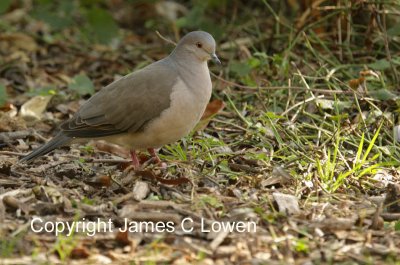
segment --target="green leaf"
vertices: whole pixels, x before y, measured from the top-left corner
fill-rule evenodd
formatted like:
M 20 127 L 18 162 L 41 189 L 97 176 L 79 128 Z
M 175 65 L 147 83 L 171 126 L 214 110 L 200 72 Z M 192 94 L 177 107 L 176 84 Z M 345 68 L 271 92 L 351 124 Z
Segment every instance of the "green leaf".
M 12 2 L 12 0 L 1 0 L 0 3 L 0 14 L 2 14 L 6 12 L 10 6 L 10 5 Z
M 85 95 L 92 95 L 95 93 L 94 86 L 92 82 L 86 75 L 83 74 L 74 76 L 72 81 L 68 86 L 68 88 L 72 90 L 77 92 L 78 94 L 82 96 Z
M 272 120 L 275 119 L 280 119 L 285 117 L 283 116 L 277 115 L 276 113 L 272 112 L 267 112 L 263 114 L 266 116 L 264 117 L 266 117 Z
M 204 204 L 206 204 L 214 208 L 223 208 L 223 204 L 217 199 L 219 198 L 209 195 L 205 195 L 201 197 L 200 196 L 200 201 Z
M 394 229 L 395 227 L 395 231 L 400 231 L 400 221 L 396 221 L 398 222 L 395 222 Z
M 186 16 L 179 18 L 176 22 L 176 26 L 179 28 L 195 28 L 200 26 L 204 17 L 205 7 L 204 3 L 199 5 L 195 5 Z
M 327 109 L 334 109 L 334 104 L 336 103 L 332 100 L 322 99 L 316 99 L 316 105 L 322 109 L 326 110 Z
M 399 96 L 386 89 L 378 89 L 380 90 L 371 91 L 370 90 L 368 94 L 373 98 L 376 99 L 383 101 L 394 100 L 398 99 Z
M 59 4 L 55 6 L 54 2 L 48 1 L 41 1 L 34 9 L 31 14 L 35 19 L 40 20 L 44 22 L 49 25 L 52 29 L 58 31 L 73 25 L 73 20 L 71 14 L 74 9 L 74 5 L 73 1 L 63 1 Z
M 56 95 L 57 93 L 57 89 L 53 86 L 44 86 L 46 87 L 41 87 L 31 91 L 27 92 L 27 95 L 31 97 L 39 95 L 43 96 L 52 95 Z
M 110 14 L 110 13 L 105 10 L 95 7 L 87 12 L 86 16 L 88 23 L 87 34 L 91 34 L 86 37 L 94 38 L 94 40 L 100 43 L 105 44 L 109 44 L 113 39 L 118 37 L 118 27 L 116 23 Z
M 400 24 L 398 24 L 394 26 L 387 30 L 387 33 L 389 36 L 396 37 L 400 35 Z
M 390 68 L 390 65 L 389 61 L 385 59 L 380 59 L 382 60 L 379 60 L 373 63 L 368 64 L 368 67 L 374 70 L 385 70 L 389 68 Z
M 8 97 L 7 93 L 6 88 L 4 85 L 0 84 L 0 107 L 4 105 L 7 101 Z
M 230 71 L 231 71 L 237 75 L 241 77 L 248 75 L 252 69 L 251 66 L 245 63 L 241 63 L 237 62 L 238 63 L 232 63 L 230 66 Z

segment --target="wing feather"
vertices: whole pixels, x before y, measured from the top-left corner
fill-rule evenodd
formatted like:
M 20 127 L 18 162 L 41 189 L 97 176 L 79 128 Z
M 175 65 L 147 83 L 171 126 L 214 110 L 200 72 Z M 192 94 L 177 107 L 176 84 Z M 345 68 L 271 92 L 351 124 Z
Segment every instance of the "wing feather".
M 161 112 L 170 107 L 170 97 L 172 89 L 178 78 L 178 74 L 173 62 L 168 57 L 126 76 L 112 83 L 98 92 L 83 105 L 71 119 L 63 123 L 60 127 L 63 132 L 70 137 L 87 138 L 107 136 L 129 132 L 136 132 L 141 130 L 147 123 L 155 118 L 160 116 Z

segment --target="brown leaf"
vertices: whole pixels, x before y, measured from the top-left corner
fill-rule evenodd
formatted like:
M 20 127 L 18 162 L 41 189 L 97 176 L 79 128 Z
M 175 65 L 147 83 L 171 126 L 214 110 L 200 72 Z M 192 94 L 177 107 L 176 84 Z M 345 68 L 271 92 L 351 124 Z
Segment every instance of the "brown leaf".
M 108 175 L 99 175 L 101 176 L 96 176 L 85 181 L 87 183 L 91 185 L 91 186 L 98 187 L 110 187 L 111 185 L 111 177 Z
M 205 129 L 212 118 L 220 111 L 225 107 L 225 104 L 220 100 L 214 100 L 208 104 L 199 122 L 196 126 L 194 130 L 196 131 L 200 131 Z
M 7 48 L 13 51 L 18 50 L 23 50 L 28 52 L 32 52 L 37 50 L 38 47 L 35 40 L 33 38 L 26 34 L 18 32 L 2 34 L 0 34 L 0 43 L 5 43 L 6 46 L 7 44 Z
M 124 246 L 130 245 L 131 243 L 131 242 L 128 236 L 128 231 L 123 231 L 125 232 L 118 231 L 118 233 L 116 235 L 115 239 L 118 244 Z
M 201 118 L 201 120 L 205 120 L 211 118 L 225 107 L 225 105 L 223 101 L 216 99 L 209 103 L 208 104 Z
M 20 201 L 17 199 L 11 196 L 4 196 L 3 201 L 3 202 L 5 206 L 14 210 L 18 209 L 19 207 Z
M 12 196 L 7 196 L 4 196 L 3 201 L 4 205 L 9 208 L 13 210 L 21 209 L 25 214 L 28 214 L 29 212 L 29 206 L 18 199 Z
M 100 151 L 103 151 L 109 153 L 114 154 L 118 156 L 126 158 L 131 156 L 130 155 L 129 150 L 114 144 L 108 143 L 102 140 L 98 141 L 95 141 L 91 143 L 94 147 Z
M 71 251 L 70 256 L 73 259 L 85 259 L 89 257 L 90 255 L 89 250 L 86 248 L 82 246 L 78 247 L 76 247 Z
M 167 179 L 160 177 L 156 175 L 152 172 L 147 170 L 143 171 L 137 171 L 136 174 L 148 179 L 152 180 L 156 180 L 162 183 L 162 184 L 171 185 L 179 185 L 185 183 L 191 183 L 190 179 L 186 178 L 187 177 L 182 177 L 174 179 Z
M 356 79 L 352 79 L 349 81 L 349 85 L 353 90 L 357 90 L 361 84 L 362 86 L 363 84 L 363 83 L 365 80 L 365 78 L 363 77 L 361 77 Z

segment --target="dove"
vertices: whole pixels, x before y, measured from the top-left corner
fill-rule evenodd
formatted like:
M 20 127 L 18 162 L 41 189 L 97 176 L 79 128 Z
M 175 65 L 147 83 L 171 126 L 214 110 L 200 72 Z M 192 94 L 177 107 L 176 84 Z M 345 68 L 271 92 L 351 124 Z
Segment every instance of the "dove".
M 141 165 L 135 151 L 147 149 L 152 157 L 158 162 L 160 162 L 155 149 L 177 141 L 190 133 L 200 119 L 211 97 L 212 89 L 212 84 L 208 67 L 208 60 L 221 64 L 215 52 L 216 48 L 215 40 L 209 33 L 202 31 L 193 31 L 184 36 L 168 56 L 141 69 L 125 76 L 103 88 L 86 101 L 72 117 L 60 125 L 58 134 L 48 142 L 30 153 L 21 159 L 22 162 L 29 162 L 38 157 L 46 154 L 59 147 L 84 140 L 98 139 L 119 145 L 130 150 L 133 165 L 136 169 Z

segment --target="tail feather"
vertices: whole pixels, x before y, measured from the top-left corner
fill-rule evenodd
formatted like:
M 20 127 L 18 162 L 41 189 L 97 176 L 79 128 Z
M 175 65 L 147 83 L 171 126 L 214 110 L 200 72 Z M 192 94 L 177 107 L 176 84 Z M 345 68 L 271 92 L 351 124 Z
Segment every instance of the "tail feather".
M 29 162 L 40 156 L 44 155 L 59 147 L 63 146 L 71 140 L 71 138 L 62 133 L 58 133 L 55 137 L 45 144 L 30 153 L 26 156 L 21 159 L 20 158 L 20 162 Z

